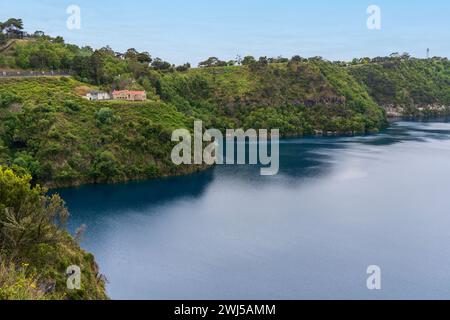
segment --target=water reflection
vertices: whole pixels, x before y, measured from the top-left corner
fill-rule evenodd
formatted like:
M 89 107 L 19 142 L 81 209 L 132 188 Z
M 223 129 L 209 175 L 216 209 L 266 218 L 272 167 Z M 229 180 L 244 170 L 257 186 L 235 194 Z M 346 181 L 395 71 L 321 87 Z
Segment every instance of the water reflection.
M 141 182 L 133 182 L 121 184 L 99 185 L 89 185 L 76 188 L 69 188 L 56 191 L 65 199 L 79 198 L 82 195 L 86 196 L 76 204 L 77 212 L 76 221 L 83 217 L 89 218 L 89 214 L 93 213 L 109 213 L 111 208 L 115 208 L 112 213 L 120 213 L 121 210 L 126 210 L 137 211 L 146 209 L 149 205 L 156 206 L 164 205 L 167 202 L 185 199 L 201 197 L 208 185 L 213 179 L 213 171 L 208 170 L 195 174 L 195 180 L 188 176 L 168 178 Z M 174 184 L 180 186 L 179 188 L 173 188 Z
M 280 147 L 281 163 L 279 176 L 260 177 L 258 168 L 249 166 L 222 166 L 196 175 L 147 182 L 108 186 L 91 186 L 61 191 L 72 213 L 70 227 L 72 231 L 82 223 L 89 227 L 83 246 L 95 254 L 103 272 L 110 281 L 108 289 L 112 298 L 173 299 L 219 299 L 386 298 L 448 298 L 450 281 L 450 248 L 444 245 L 450 241 L 450 200 L 447 193 L 450 188 L 450 123 L 420 122 L 398 122 L 381 134 L 359 137 L 290 139 L 282 141 Z M 383 289 L 380 293 L 366 290 L 366 267 L 372 264 L 380 265 L 383 272 Z

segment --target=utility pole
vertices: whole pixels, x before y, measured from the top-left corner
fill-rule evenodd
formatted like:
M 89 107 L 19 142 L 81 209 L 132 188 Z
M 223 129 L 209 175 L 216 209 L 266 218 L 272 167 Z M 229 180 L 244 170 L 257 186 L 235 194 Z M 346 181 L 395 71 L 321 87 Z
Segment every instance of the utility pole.
M 427 59 L 431 58 L 430 57 L 430 48 L 427 48 Z

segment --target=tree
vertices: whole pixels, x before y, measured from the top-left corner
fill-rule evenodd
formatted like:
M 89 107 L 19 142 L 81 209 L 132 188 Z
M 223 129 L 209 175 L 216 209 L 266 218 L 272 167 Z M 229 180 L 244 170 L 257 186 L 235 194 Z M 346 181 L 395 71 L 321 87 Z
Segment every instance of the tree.
M 118 162 L 114 155 L 109 151 L 104 151 L 98 153 L 95 158 L 93 165 L 93 169 L 92 176 L 98 181 L 109 181 L 119 176 L 121 172 Z
M 95 116 L 99 123 L 104 124 L 108 124 L 112 123 L 115 119 L 115 118 L 113 110 L 107 107 L 103 107 L 97 112 L 96 112 Z
M 279 56 L 275 58 L 270 58 L 268 59 L 269 63 L 285 63 L 289 62 L 289 59 L 287 58 L 281 57 L 283 56 Z
M 267 66 L 269 63 L 269 59 L 268 61 L 267 57 L 260 57 L 258 61 L 258 64 L 261 66 Z
M 116 58 L 117 57 L 122 57 L 128 60 L 135 61 L 149 65 L 152 61 L 152 59 L 151 55 L 147 52 L 139 52 L 134 48 L 130 48 L 123 54 L 124 55 L 115 53 Z
M 180 72 L 184 72 L 189 70 L 191 67 L 190 63 L 186 63 L 182 65 L 176 67 L 176 71 Z
M 163 59 L 157 58 L 156 58 L 151 64 L 152 67 L 156 70 L 168 70 L 173 66 L 168 62 L 161 60 Z
M 64 37 L 58 36 L 53 40 L 55 42 L 53 43 L 64 44 L 65 42 L 63 38 Z
M 291 62 L 295 63 L 299 63 L 303 61 L 304 59 L 299 55 L 295 55 L 291 58 Z
M 23 31 L 22 33 L 23 27 L 23 23 L 22 19 L 10 18 L 5 22 L 1 24 L 1 31 L 6 33 L 7 37 L 12 38 L 21 38 L 23 35 Z
M 135 60 L 138 54 L 138 51 L 136 49 L 132 48 L 131 48 L 129 49 L 128 49 L 124 55 L 125 59 Z
M 32 187 L 30 182 L 32 176 L 28 175 L 19 176 L 10 169 L 0 166 L 0 250 L 6 252 L 12 260 L 24 255 L 34 247 L 43 244 L 53 244 L 59 241 L 64 235 L 64 225 L 68 217 L 68 212 L 62 200 L 58 195 L 46 196 L 46 190 L 38 186 Z
M 37 38 L 42 37 L 46 36 L 44 35 L 46 34 L 42 31 L 35 31 L 33 35 L 33 36 Z
M 90 56 L 80 55 L 78 55 L 73 59 L 71 68 L 80 79 L 84 81 L 89 80 L 94 78 L 94 71 L 92 65 L 92 60 Z
M 141 63 L 136 60 L 132 60 L 128 62 L 128 67 L 129 71 L 133 74 L 135 79 L 139 79 L 141 77 L 146 75 L 148 71 L 148 64 Z
M 149 65 L 152 61 L 151 55 L 147 52 L 140 52 L 142 53 L 138 53 L 136 56 L 137 61 L 141 63 L 145 63 L 145 64 Z
M 95 80 L 97 84 L 101 84 L 103 83 L 105 78 L 104 69 L 104 64 L 102 55 L 102 51 L 96 50 L 92 56 L 91 59 L 90 63 L 93 71 L 93 75 Z
M 411 56 L 409 53 L 405 52 L 401 55 L 401 59 L 406 60 L 408 60 L 412 57 Z
M 252 56 L 246 56 L 242 61 L 242 65 L 250 65 L 256 62 L 255 58 Z
M 115 53 L 109 45 L 105 47 L 102 47 L 102 48 L 98 50 L 103 56 L 115 57 Z
M 211 57 L 206 60 L 199 63 L 199 67 L 220 67 L 227 66 L 227 62 L 219 60 L 217 57 Z

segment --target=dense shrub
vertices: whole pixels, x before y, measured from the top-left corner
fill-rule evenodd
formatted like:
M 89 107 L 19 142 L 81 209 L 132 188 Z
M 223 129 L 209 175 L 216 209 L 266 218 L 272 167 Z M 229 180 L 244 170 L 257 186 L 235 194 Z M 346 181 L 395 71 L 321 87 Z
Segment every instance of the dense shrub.
M 0 299 L 106 299 L 104 282 L 100 276 L 92 256 L 82 251 L 65 230 L 64 224 L 68 216 L 68 212 L 61 198 L 56 194 L 49 196 L 43 188 L 31 185 L 31 175 L 18 175 L 10 169 L 0 166 Z M 82 267 L 83 284 L 81 290 L 69 291 L 66 286 L 66 268 L 74 264 Z
M 70 110 L 76 112 L 76 111 L 80 111 L 81 107 L 80 105 L 75 102 L 71 100 L 67 100 L 64 102 L 64 106 Z
M 107 107 L 103 107 L 105 108 L 101 108 L 95 115 L 97 120 L 100 124 L 108 124 L 112 123 L 115 119 L 114 113 L 113 110 Z
M 21 99 L 16 94 L 10 93 L 0 93 L 0 108 L 5 108 L 10 106 L 14 103 L 22 102 L 21 101 Z

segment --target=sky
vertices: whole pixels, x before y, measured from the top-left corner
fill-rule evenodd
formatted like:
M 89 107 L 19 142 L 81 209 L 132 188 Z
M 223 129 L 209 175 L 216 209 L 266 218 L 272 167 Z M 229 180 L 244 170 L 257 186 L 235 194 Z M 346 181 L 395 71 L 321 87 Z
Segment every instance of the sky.
M 290 57 L 297 54 L 303 57 L 322 56 L 329 60 L 350 60 L 356 57 L 366 57 L 385 56 L 394 52 L 407 52 L 417 57 L 425 57 L 428 47 L 433 56 L 450 57 L 450 0 L 339 0 L 183 0 L 31 0 L 18 1 L 0 0 L 0 22 L 12 17 L 22 18 L 27 31 L 41 30 L 52 36 L 62 35 L 70 43 L 98 48 L 108 45 L 117 51 L 125 51 L 129 48 L 150 52 L 153 57 L 160 57 L 176 64 L 188 62 L 195 64 L 211 56 L 227 60 L 246 55 L 275 57 L 279 56 Z M 371 5 L 377 5 L 381 11 L 381 30 L 370 30 L 367 26 L 368 15 L 367 8 Z M 80 9 L 81 29 L 67 29 L 67 8 L 71 5 L 77 5 Z

